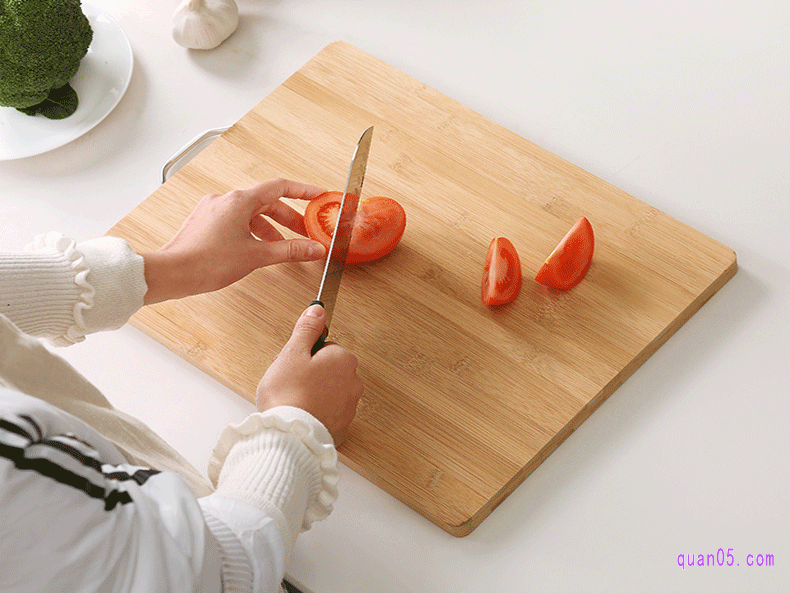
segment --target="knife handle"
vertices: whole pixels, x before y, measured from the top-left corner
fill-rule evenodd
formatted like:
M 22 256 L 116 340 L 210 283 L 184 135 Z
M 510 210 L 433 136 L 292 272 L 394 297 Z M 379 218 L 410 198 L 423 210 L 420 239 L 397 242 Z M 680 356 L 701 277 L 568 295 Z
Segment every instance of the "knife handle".
M 325 344 L 326 339 L 328 336 L 328 328 L 325 326 L 321 334 L 313 346 L 311 350 L 311 355 L 315 355 Z M 310 306 L 317 305 L 324 307 L 323 301 L 318 300 L 313 300 L 310 304 Z

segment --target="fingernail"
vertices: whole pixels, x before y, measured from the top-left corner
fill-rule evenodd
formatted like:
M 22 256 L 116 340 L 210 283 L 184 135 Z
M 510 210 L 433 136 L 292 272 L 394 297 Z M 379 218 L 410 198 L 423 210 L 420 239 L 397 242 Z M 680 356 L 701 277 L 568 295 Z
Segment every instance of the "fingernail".
M 319 258 L 323 256 L 325 252 L 325 250 L 322 244 L 314 241 L 308 249 L 308 253 L 311 258 Z
M 305 310 L 305 315 L 309 317 L 314 317 L 316 318 L 321 316 L 324 308 L 319 305 L 312 305 Z

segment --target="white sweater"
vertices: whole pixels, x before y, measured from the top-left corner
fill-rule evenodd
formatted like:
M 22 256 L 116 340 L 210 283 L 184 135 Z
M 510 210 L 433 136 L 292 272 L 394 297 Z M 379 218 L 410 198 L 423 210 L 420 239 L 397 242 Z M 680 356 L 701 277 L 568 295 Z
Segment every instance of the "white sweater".
M 135 465 L 132 449 L 122 451 L 93 426 L 58 407 L 58 401 L 79 401 L 86 418 L 97 417 L 96 425 L 111 426 L 120 418 L 130 431 L 146 435 L 147 427 L 115 410 L 80 374 L 31 336 L 45 337 L 58 346 L 78 342 L 91 332 L 120 327 L 143 303 L 146 288 L 142 259 L 121 239 L 107 237 L 78 244 L 55 233 L 38 238 L 25 252 L 0 254 L 0 591 L 98 591 L 183 592 L 278 591 L 296 535 L 329 514 L 337 494 L 337 455 L 327 429 L 303 409 L 283 407 L 256 414 L 222 431 L 210 461 L 209 476 L 217 491 L 197 499 L 187 483 L 174 472 Z M 141 446 L 167 452 L 167 446 L 153 437 Z

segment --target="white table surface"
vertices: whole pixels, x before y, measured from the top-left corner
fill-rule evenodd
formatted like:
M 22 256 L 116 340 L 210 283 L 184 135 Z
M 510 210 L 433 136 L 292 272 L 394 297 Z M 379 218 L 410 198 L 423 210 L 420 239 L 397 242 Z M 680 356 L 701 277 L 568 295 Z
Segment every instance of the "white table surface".
M 790 4 L 785 0 L 630 2 L 611 0 L 448 2 L 444 0 L 240 0 L 240 29 L 218 49 L 202 53 L 182 49 L 169 37 L 174 1 L 91 0 L 118 20 L 131 40 L 136 64 L 130 86 L 117 108 L 90 133 L 47 154 L 0 163 L 0 249 L 20 248 L 37 233 L 56 229 L 81 241 L 102 234 L 158 187 L 160 166 L 178 149 L 205 129 L 232 124 L 332 40 L 344 39 L 737 251 L 739 273 L 642 367 L 467 538 L 455 539 L 344 466 L 341 494 L 331 517 L 300 537 L 288 574 L 315 593 L 451 591 L 609 591 L 789 591 L 790 587 L 790 270 L 787 261 L 790 212 Z M 113 403 L 148 422 L 199 468 L 204 468 L 216 435 L 226 423 L 242 419 L 253 406 L 128 324 L 118 331 L 97 335 L 60 353 L 104 391 Z M 678 554 L 714 554 L 731 550 L 737 566 L 678 567 Z M 746 566 L 750 553 L 756 560 L 773 554 L 774 566 Z

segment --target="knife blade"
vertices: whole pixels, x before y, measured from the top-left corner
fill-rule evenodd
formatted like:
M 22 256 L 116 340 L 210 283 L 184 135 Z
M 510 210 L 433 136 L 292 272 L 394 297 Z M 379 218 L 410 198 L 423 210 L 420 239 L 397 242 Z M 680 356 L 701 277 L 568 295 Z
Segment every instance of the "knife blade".
M 317 296 L 311 303 L 321 305 L 326 310 L 326 318 L 324 330 L 310 352 L 314 354 L 323 347 L 327 337 L 350 244 L 353 228 L 362 187 L 373 133 L 373 125 L 363 133 L 356 146 L 349 169 L 345 190 L 338 211 L 338 216 L 328 252 L 322 277 Z

